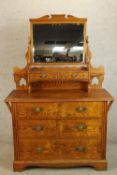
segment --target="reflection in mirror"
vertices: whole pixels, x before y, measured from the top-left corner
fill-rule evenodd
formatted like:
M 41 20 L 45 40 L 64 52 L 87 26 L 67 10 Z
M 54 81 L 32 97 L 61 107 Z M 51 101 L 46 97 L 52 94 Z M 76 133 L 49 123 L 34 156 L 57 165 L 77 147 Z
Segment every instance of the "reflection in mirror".
M 84 42 L 84 27 L 83 25 L 71 24 L 33 24 L 33 61 L 36 62 L 83 62 Z

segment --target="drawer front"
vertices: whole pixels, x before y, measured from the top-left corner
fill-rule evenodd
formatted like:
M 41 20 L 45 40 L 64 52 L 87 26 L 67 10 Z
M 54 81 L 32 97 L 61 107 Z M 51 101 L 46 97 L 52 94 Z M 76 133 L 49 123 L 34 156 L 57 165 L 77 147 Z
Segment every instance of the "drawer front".
M 61 139 L 62 137 L 65 138 L 85 138 L 87 141 L 87 138 L 101 138 L 102 128 L 102 123 L 101 119 L 97 120 L 98 119 L 91 119 L 85 120 L 81 119 L 77 120 L 79 119 L 75 120 L 62 120 L 58 121 L 60 135 Z
M 66 80 L 64 81 L 69 80 L 75 80 L 88 81 L 89 79 L 89 75 L 88 71 L 84 72 L 77 72 L 71 71 L 71 72 L 69 71 L 65 72 L 67 71 L 61 72 L 63 71 L 57 72 L 41 72 L 43 71 L 36 73 L 30 73 L 29 76 L 29 80 L 30 84 L 32 82 L 38 81 L 42 81 L 55 80 L 53 81 L 58 80 Z
M 60 149 L 60 157 L 64 159 L 100 159 L 101 157 L 101 143 L 99 139 L 99 141 L 90 139 L 86 141 L 87 140 L 80 140 L 82 139 L 78 140 L 77 139 L 73 140 L 63 140 L 56 142 L 56 146 L 60 148 L 57 149 Z
M 55 145 L 51 144 L 49 140 L 44 140 L 36 141 L 38 140 L 34 140 L 32 141 L 23 141 L 19 142 L 19 153 L 20 151 L 19 158 L 21 160 L 30 160 L 28 161 L 33 160 L 33 161 L 36 160 L 34 161 L 38 160 L 42 160 L 46 159 L 44 160 L 53 159 L 51 158 L 55 156 L 55 151 L 53 146 Z
M 56 137 L 57 135 L 56 121 L 52 120 L 27 120 L 29 121 L 25 120 L 19 120 L 18 123 L 18 135 L 19 139 L 31 139 L 46 138 Z
M 87 142 L 84 140 L 50 140 L 39 140 L 41 141 L 25 142 L 21 142 L 20 145 L 20 150 L 19 159 L 24 160 L 39 160 L 56 159 L 54 160 L 63 159 L 100 159 L 101 157 L 101 145 L 98 141 L 94 140 L 88 140 L 88 142 Z
M 19 139 L 29 139 L 34 138 L 36 139 L 45 137 L 48 138 L 56 137 L 63 138 L 82 138 L 82 137 L 86 139 L 89 138 L 101 138 L 102 128 L 102 124 L 101 119 L 99 120 L 93 119 L 85 120 L 79 119 L 81 120 L 19 120 L 17 125 L 18 129 L 18 133 Z
M 37 119 L 39 117 L 43 119 L 43 117 L 53 117 L 55 118 L 57 116 L 58 112 L 58 107 L 57 103 L 18 103 L 17 106 L 17 116 L 21 118 L 26 118 Z
M 67 119 L 71 117 L 73 118 L 80 117 L 84 117 L 82 118 L 87 117 L 85 118 L 89 117 L 98 118 L 96 117 L 101 117 L 103 113 L 104 108 L 103 106 L 103 102 L 65 102 L 67 103 L 63 103 L 61 107 L 60 116 L 65 117 L 63 118 L 67 117 Z
M 66 119 L 75 118 L 79 118 L 77 117 L 83 118 L 81 117 L 86 118 L 91 117 L 95 118 L 102 117 L 102 116 L 104 112 L 104 103 L 102 102 L 67 102 L 51 103 L 43 103 L 39 102 L 41 103 L 17 103 L 17 116 L 21 118 L 26 118 L 35 119 L 42 118 L 43 120 L 44 116 L 46 118 L 68 118 Z

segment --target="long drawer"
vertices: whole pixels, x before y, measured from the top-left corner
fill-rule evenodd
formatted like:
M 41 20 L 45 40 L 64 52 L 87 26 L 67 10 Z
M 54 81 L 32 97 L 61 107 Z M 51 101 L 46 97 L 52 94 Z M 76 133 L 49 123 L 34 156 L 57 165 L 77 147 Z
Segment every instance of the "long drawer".
M 95 139 L 96 140 L 88 140 L 88 142 L 87 142 L 84 140 L 76 140 L 78 139 L 72 140 L 67 140 L 63 139 L 59 140 L 55 140 L 51 139 L 53 140 L 42 140 L 36 141 L 38 140 L 20 142 L 19 145 L 19 152 L 20 150 L 19 159 L 24 160 L 45 160 L 50 159 L 54 160 L 63 159 L 100 159 L 101 157 L 102 152 L 101 149 L 101 143 Z
M 89 138 L 101 138 L 102 128 L 102 123 L 100 118 L 100 120 L 94 119 L 90 119 L 86 120 L 82 119 L 76 120 L 19 120 L 18 123 L 18 135 L 20 139 L 30 139 L 37 138 L 35 139 L 42 138 L 49 138 L 53 137 L 66 138 L 82 138 L 82 137 L 86 139 Z
M 28 76 L 29 83 L 35 82 L 38 81 L 46 81 L 50 80 L 48 81 L 52 80 L 50 81 L 55 80 L 53 81 L 58 80 L 60 79 L 65 81 L 68 80 L 74 80 L 72 81 L 76 80 L 85 81 L 89 81 L 89 73 L 88 71 L 82 72 L 76 71 L 78 72 L 74 71 L 76 72 L 72 71 L 68 71 L 64 72 L 59 70 L 59 73 L 56 73 L 56 70 L 55 72 L 53 71 L 49 72 L 51 71 L 47 72 L 41 71 L 39 72 L 38 70 L 38 73 L 29 73 L 29 78 Z
M 48 118 L 67 118 L 67 119 L 80 117 L 83 118 L 94 117 L 92 118 L 102 117 L 104 110 L 104 103 L 102 102 L 67 102 L 53 103 L 45 102 L 47 103 L 42 102 L 38 103 L 32 103 L 28 102 L 30 103 L 17 103 L 17 117 L 22 118 L 32 119 L 36 119 L 41 118 L 39 119 Z

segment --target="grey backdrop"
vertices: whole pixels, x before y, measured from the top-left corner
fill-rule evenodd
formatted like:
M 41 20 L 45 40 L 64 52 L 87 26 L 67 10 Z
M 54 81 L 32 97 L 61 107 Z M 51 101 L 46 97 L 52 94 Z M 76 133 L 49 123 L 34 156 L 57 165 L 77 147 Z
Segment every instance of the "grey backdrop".
M 4 99 L 9 93 L 9 92 L 15 88 L 12 72 L 14 66 L 18 66 L 22 67 L 26 64 L 24 56 L 27 46 L 28 41 L 29 23 L 29 17 L 33 18 L 42 16 L 48 14 L 56 13 L 57 14 L 70 14 L 79 17 L 88 17 L 88 26 L 87 26 L 89 38 L 90 46 L 93 56 L 92 61 L 95 66 L 104 65 L 105 67 L 105 79 L 103 87 L 109 90 L 116 100 L 117 94 L 117 0 L 34 0 L 14 0 L 16 1 L 7 0 L 1 1 L 0 2 L 0 143 L 12 143 L 12 137 L 11 116 L 9 111 L 4 103 Z M 117 142 L 117 119 L 116 115 L 117 111 L 116 101 L 115 101 L 109 113 L 108 118 L 108 142 Z

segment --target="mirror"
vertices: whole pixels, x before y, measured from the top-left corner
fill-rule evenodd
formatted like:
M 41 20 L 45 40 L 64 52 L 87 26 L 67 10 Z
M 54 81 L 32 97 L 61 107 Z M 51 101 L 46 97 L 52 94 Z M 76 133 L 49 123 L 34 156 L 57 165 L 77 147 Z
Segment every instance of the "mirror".
M 33 61 L 34 63 L 38 63 L 43 62 L 43 63 L 66 62 L 73 62 L 82 63 L 84 60 L 84 25 L 82 24 L 74 24 L 70 23 L 72 24 L 34 24 L 32 25 L 33 33 L 32 32 L 33 38 Z

